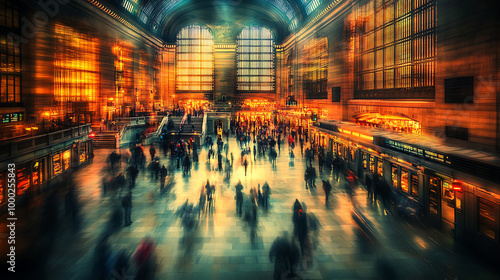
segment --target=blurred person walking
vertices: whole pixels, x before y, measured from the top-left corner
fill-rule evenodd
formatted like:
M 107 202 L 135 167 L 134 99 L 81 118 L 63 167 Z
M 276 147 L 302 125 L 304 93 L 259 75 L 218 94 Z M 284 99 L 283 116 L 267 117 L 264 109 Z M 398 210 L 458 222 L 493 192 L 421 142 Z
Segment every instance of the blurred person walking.
M 153 161 L 156 153 L 156 150 L 152 144 L 149 150 L 150 155 L 151 157 L 151 161 Z
M 270 188 L 266 180 L 262 187 L 263 203 L 263 207 L 264 205 L 265 209 L 268 209 L 269 205 L 269 200 L 271 192 Z
M 129 178 L 129 190 L 135 187 L 136 181 L 139 171 L 136 166 L 132 165 L 131 165 L 126 169 L 127 175 L 128 180 Z
M 240 179 L 235 187 L 236 193 L 235 197 L 236 201 L 236 211 L 239 216 L 243 215 L 242 214 L 243 196 L 243 191 L 242 193 L 243 188 L 243 184 L 242 186 Z
M 329 200 L 329 196 L 331 192 L 332 188 L 332 187 L 329 181 L 327 180 L 323 180 L 323 189 L 325 193 L 325 205 L 327 205 Z
M 163 193 L 165 188 L 166 177 L 168 176 L 168 171 L 165 166 L 166 165 L 163 165 L 160 171 L 160 192 Z
M 129 191 L 126 196 L 123 197 L 122 202 L 122 207 L 124 208 L 125 216 L 124 215 L 125 221 L 125 226 L 127 226 L 131 225 L 132 221 L 131 222 L 131 217 L 132 199 L 132 193 L 133 192 Z
M 294 271 L 296 266 L 300 260 L 300 255 L 299 250 L 295 244 L 289 240 L 286 232 L 284 232 L 282 236 L 278 236 L 274 241 L 271 247 L 269 254 L 269 258 L 271 262 L 274 262 L 274 269 L 273 278 L 274 280 L 289 279 L 296 276 Z

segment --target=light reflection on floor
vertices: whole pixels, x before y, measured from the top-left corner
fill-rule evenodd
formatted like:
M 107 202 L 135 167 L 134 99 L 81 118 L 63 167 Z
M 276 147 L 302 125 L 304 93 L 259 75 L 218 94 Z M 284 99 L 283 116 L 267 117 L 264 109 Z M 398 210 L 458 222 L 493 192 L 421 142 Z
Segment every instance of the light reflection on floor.
M 194 164 L 191 174 L 185 177 L 180 170 L 175 172 L 175 186 L 166 196 L 159 193 L 159 182 L 152 182 L 147 172 L 140 173 L 137 186 L 133 191 L 132 225 L 113 235 L 110 240 L 114 250 L 124 249 L 133 252 L 143 237 L 148 236 L 154 239 L 157 245 L 158 268 L 157 279 L 271 279 L 273 268 L 268 256 L 270 247 L 275 238 L 284 231 L 292 233 L 292 205 L 295 199 L 305 202 L 308 212 L 314 213 L 321 224 L 313 262 L 309 267 L 301 266 L 298 271 L 303 279 L 389 279 L 393 271 L 396 279 L 445 279 L 450 276 L 464 279 L 472 275 L 492 276 L 492 271 L 484 269 L 464 255 L 452 254 L 430 239 L 431 234 L 417 227 L 411 227 L 394 216 L 385 216 L 380 205 L 367 205 L 366 192 L 361 187 L 357 190 L 353 199 L 374 228 L 378 245 L 374 245 L 355 229 L 351 215 L 353 205 L 341 186 L 346 182 L 342 178 L 339 184 L 334 183 L 329 205 L 325 206 L 324 197 L 320 179 L 332 180 L 331 174 L 323 173 L 317 182 L 318 189 L 306 190 L 304 181 L 305 161 L 296 147 L 296 160 L 291 166 L 286 148 L 282 149 L 277 161 L 277 168 L 273 169 L 267 157 L 250 161 L 247 177 L 240 162 L 240 150 L 234 138 L 231 138 L 230 151 L 234 156 L 234 165 L 229 185 L 224 180 L 224 173 L 216 170 L 217 160 L 206 163 L 206 150 L 201 151 L 199 164 Z M 100 173 L 106 156 L 112 150 L 97 150 L 94 163 L 81 169 L 75 174 L 81 195 L 83 223 L 80 231 L 76 234 L 63 230 L 58 234 L 63 235 L 58 243 L 49 263 L 50 279 L 88 279 L 96 240 L 103 230 L 108 219 L 111 206 L 119 200 L 119 195 L 100 196 Z M 259 214 L 256 243 L 251 244 L 247 225 L 235 213 L 234 186 L 239 179 L 244 186 L 244 192 L 248 194 L 249 189 L 267 181 L 271 188 L 271 207 L 267 212 L 259 208 Z M 200 188 L 205 184 L 207 179 L 216 186 L 215 207 L 211 214 L 201 215 L 197 232 L 193 237 L 191 247 L 187 248 L 180 241 L 183 231 L 174 213 L 186 200 L 198 202 Z M 161 164 L 170 165 L 174 162 L 161 156 Z M 432 236 L 437 240 L 444 235 Z

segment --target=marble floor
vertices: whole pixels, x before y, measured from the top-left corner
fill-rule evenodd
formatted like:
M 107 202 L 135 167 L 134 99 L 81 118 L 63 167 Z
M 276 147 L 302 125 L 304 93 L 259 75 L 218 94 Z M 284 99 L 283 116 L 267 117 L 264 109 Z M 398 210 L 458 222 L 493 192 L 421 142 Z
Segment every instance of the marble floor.
M 351 200 L 344 190 L 345 179 L 335 180 L 326 168 L 317 181 L 318 189 L 306 189 L 304 181 L 305 162 L 299 147 L 295 148 L 296 159 L 291 165 L 287 146 L 282 147 L 275 169 L 267 157 L 258 157 L 250 162 L 247 176 L 240 162 L 241 150 L 234 138 L 230 138 L 230 151 L 235 156 L 230 182 L 224 180 L 224 173 L 216 170 L 217 161 L 206 162 L 207 149 L 201 150 L 199 163 L 194 164 L 191 173 L 185 177 L 168 154 L 166 159 L 160 151 L 161 165 L 172 166 L 174 184 L 168 193 L 160 194 L 158 181 L 152 181 L 147 172 L 141 171 L 133 191 L 132 226 L 122 228 L 111 236 L 109 241 L 114 251 L 124 250 L 132 254 L 144 237 L 151 237 L 156 245 L 156 279 L 272 279 L 274 266 L 269 259 L 269 251 L 274 239 L 285 231 L 292 235 L 292 205 L 296 198 L 307 205 L 306 213 L 314 213 L 321 225 L 317 235 L 317 243 L 311 262 L 300 264 L 297 269 L 299 279 L 498 279 L 498 271 L 477 258 L 465 248 L 457 245 L 447 233 L 432 228 L 428 228 L 417 222 L 408 222 L 384 210 L 380 203 L 371 204 L 367 202 L 365 189 L 360 185 Z M 113 207 L 119 205 L 124 194 L 101 193 L 101 174 L 106 158 L 112 150 L 95 150 L 94 162 L 73 172 L 79 196 L 81 224 L 76 230 L 67 217 L 61 213 L 53 248 L 47 257 L 45 272 L 47 279 L 91 279 L 95 245 L 106 227 Z M 268 210 L 258 209 L 257 237 L 252 244 L 247 224 L 236 214 L 234 186 L 239 179 L 243 183 L 245 194 L 252 188 L 267 181 L 271 188 L 271 205 Z M 214 212 L 202 214 L 190 250 L 182 242 L 183 230 L 175 211 L 187 200 L 197 203 L 201 187 L 205 184 L 207 179 L 216 186 Z M 354 203 L 374 229 L 376 243 L 372 243 L 363 236 L 356 227 L 351 216 Z M 333 188 L 329 204 L 325 206 L 325 199 L 320 179 L 331 180 Z M 116 274 L 114 279 L 134 279 L 134 267 L 125 272 Z M 148 145 L 145 150 L 149 164 Z M 6 235 L 2 226 L 2 241 Z M 60 205 L 59 211 L 64 212 L 64 205 Z M 41 237 L 27 234 L 31 239 Z M 24 234 L 21 227 L 19 235 Z

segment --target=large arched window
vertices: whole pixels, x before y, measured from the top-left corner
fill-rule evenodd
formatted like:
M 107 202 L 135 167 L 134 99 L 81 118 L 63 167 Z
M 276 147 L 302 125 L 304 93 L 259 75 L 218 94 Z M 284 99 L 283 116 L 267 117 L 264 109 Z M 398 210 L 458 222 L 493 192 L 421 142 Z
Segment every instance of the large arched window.
M 179 33 L 177 37 L 177 66 L 176 87 L 177 91 L 192 92 L 208 92 L 213 90 L 213 40 L 208 28 L 195 25 L 183 28 Z
M 306 11 L 307 15 L 311 14 L 321 3 L 321 0 L 302 0 L 302 2 Z
M 327 73 L 328 67 L 328 43 L 327 38 L 314 38 L 305 44 L 303 54 L 303 87 L 306 99 L 327 99 L 328 92 L 327 91 L 327 81 L 328 77 Z
M 274 91 L 275 86 L 274 51 L 274 39 L 269 29 L 256 26 L 247 27 L 238 35 L 237 64 L 237 87 L 238 91 L 265 92 L 269 92 Z

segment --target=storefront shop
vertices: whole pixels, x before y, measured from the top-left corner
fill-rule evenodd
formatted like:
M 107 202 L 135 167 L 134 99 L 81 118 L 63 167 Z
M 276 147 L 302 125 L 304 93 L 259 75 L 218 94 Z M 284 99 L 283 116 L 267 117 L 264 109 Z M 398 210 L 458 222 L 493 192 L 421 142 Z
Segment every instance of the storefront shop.
M 426 180 L 429 204 L 428 211 L 430 218 L 440 223 L 445 224 L 448 228 L 454 229 L 455 223 L 456 201 L 456 191 L 454 188 L 454 180 L 447 176 L 430 171 L 426 171 Z M 459 199 L 459 204 L 462 204 Z
M 394 140 L 387 138 L 387 132 L 382 136 L 378 136 L 379 131 L 369 132 L 367 128 L 340 127 L 341 124 L 328 123 L 312 127 L 310 136 L 326 146 L 334 156 L 342 159 L 346 164 L 353 171 L 363 180 L 366 174 L 375 174 L 392 188 L 396 204 L 406 204 L 423 214 L 423 219 L 433 225 L 438 225 L 456 237 L 476 245 L 482 250 L 500 250 L 500 189 L 495 176 L 499 176 L 500 168 L 484 162 L 476 162 L 461 155 L 451 155 L 433 148 L 428 148 L 425 141 L 417 141 L 413 144 L 402 141 L 401 136 Z
M 367 150 L 361 150 L 362 164 L 362 169 L 363 175 L 367 175 L 366 174 L 370 175 L 377 174 L 377 175 L 381 180 L 383 178 L 384 166 L 382 158 L 374 153 Z
M 46 169 L 47 163 L 46 165 L 47 159 L 46 158 L 42 158 L 33 162 L 32 167 L 32 185 L 34 189 L 35 190 L 39 190 L 40 187 L 45 183 L 46 179 Z
M 68 149 L 54 153 L 51 158 L 52 160 L 52 177 L 55 177 L 61 174 L 65 171 L 70 169 L 71 165 L 70 164 L 71 153 L 71 149 Z
M 73 145 L 73 166 L 75 166 L 83 164 L 92 159 L 93 148 L 92 141 L 90 140 L 88 141 L 82 142 L 78 142 Z
M 8 173 L 7 162 L 16 163 L 16 168 L 15 173 L 17 186 L 16 187 L 16 193 L 20 202 L 22 202 L 27 193 L 32 193 L 37 194 L 46 188 L 51 179 L 61 175 L 72 168 L 77 167 L 90 161 L 92 152 L 92 140 L 87 137 L 90 130 L 90 125 L 84 125 L 70 130 L 57 132 L 46 135 L 42 135 L 29 138 L 24 138 L 18 142 L 8 143 L 7 147 L 15 147 L 12 153 L 3 154 L 0 162 L 2 165 L 0 168 L 0 207 L 6 206 L 6 201 L 7 183 L 6 179 Z
M 313 122 L 311 113 L 308 113 L 304 111 L 292 110 L 279 110 L 275 112 L 277 122 L 289 127 L 297 129 L 302 135 L 308 132 Z
M 24 194 L 29 190 L 31 186 L 30 173 L 30 163 L 25 163 L 16 166 L 17 174 L 16 178 L 17 186 L 17 196 L 20 196 Z

